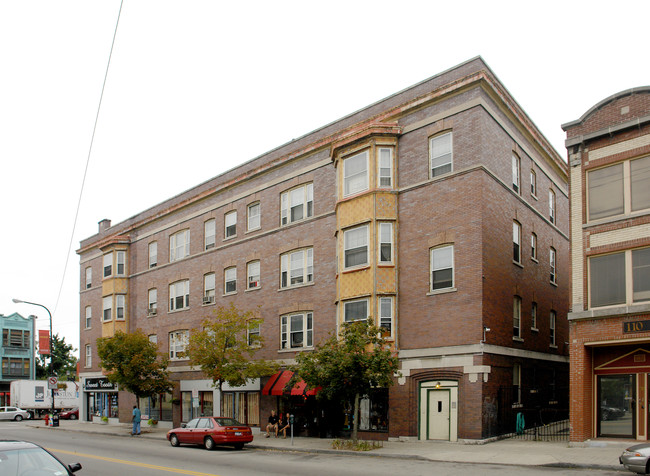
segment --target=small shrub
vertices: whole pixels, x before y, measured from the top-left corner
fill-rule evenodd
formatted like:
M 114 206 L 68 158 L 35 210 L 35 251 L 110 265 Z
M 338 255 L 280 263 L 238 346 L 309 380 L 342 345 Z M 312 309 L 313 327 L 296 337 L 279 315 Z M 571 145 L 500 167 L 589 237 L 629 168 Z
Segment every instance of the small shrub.
M 102 416 L 101 419 L 102 422 L 108 422 L 108 417 L 104 416 Z
M 158 421 L 155 419 L 152 418 L 148 420 L 148 425 L 150 426 L 154 426 L 158 424 Z
M 348 440 L 334 439 L 332 442 L 332 448 L 338 450 L 361 451 L 370 451 L 374 449 L 381 448 L 383 447 L 383 443 L 380 441 L 371 441 L 357 440 L 359 441 Z

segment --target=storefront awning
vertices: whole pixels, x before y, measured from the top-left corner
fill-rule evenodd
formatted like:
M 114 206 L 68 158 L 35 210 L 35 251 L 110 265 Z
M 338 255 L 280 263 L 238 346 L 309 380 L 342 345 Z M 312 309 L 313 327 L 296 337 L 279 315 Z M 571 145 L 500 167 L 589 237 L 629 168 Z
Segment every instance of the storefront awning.
M 284 395 L 303 396 L 315 396 L 319 388 L 306 390 L 307 386 L 305 382 L 302 380 L 295 384 L 291 391 L 285 391 L 285 386 L 293 376 L 293 372 L 289 371 L 280 371 L 273 375 L 266 384 L 262 390 L 262 395 L 271 395 L 280 396 Z

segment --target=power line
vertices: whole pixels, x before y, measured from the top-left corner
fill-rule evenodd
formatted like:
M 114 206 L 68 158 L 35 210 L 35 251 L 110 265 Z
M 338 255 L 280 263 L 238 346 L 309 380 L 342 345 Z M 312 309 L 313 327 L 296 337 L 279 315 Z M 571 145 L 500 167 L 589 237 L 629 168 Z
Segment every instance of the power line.
M 114 31 L 113 37 L 106 68 L 101 91 L 89 148 L 83 177 L 76 210 L 74 221 L 68 248 L 62 277 L 53 313 L 56 313 L 62 292 L 69 261 L 69 257 L 71 252 L 78 219 L 81 202 L 91 155 L 101 107 L 111 61 L 117 32 L 118 28 L 123 4 L 123 0 L 121 0 Z

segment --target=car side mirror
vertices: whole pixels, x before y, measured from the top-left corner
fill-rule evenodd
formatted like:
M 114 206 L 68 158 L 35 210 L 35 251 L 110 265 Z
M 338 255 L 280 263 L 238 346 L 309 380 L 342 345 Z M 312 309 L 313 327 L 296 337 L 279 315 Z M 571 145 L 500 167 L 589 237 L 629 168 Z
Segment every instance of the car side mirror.
M 186 428 L 187 426 L 187 424 L 186 423 L 182 423 L 181 426 L 181 428 Z
M 68 465 L 69 470 L 74 473 L 82 469 L 82 465 L 79 463 L 74 463 L 76 464 Z

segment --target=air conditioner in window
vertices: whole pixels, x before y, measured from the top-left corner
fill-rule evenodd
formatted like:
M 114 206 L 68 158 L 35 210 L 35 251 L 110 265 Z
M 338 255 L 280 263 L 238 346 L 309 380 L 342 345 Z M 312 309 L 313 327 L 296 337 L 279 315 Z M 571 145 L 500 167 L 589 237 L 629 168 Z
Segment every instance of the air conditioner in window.
M 148 310 L 148 316 L 153 316 L 157 315 L 157 308 L 154 307 L 150 307 Z
M 203 304 L 209 304 L 214 303 L 214 296 L 204 296 L 203 299 Z

